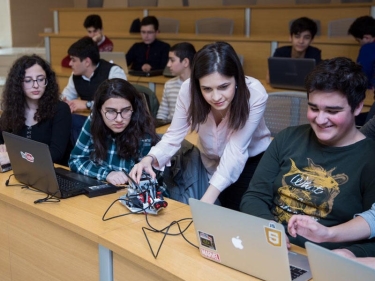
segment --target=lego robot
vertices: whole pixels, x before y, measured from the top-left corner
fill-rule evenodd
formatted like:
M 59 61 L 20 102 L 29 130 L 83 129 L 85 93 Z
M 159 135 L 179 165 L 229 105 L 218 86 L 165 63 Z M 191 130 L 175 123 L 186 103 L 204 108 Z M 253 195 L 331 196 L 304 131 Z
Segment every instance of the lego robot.
M 129 185 L 127 194 L 120 197 L 120 202 L 126 206 L 131 212 L 136 213 L 145 213 L 152 214 L 156 215 L 158 212 L 167 207 L 167 202 L 165 201 L 156 179 L 152 179 L 148 174 L 143 174 L 139 184 L 136 184 L 129 176 Z

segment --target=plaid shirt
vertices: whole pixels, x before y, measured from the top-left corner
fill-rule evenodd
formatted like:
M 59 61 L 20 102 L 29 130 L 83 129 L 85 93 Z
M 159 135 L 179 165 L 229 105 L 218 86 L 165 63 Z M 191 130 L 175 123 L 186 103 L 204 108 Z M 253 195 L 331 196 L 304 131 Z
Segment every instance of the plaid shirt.
M 69 161 L 69 166 L 72 171 L 92 177 L 101 180 L 105 180 L 108 174 L 113 171 L 119 171 L 123 169 L 128 173 L 138 161 L 148 153 L 151 147 L 151 138 L 141 140 L 139 149 L 141 158 L 137 159 L 126 160 L 117 156 L 117 146 L 114 138 L 109 136 L 107 142 L 108 151 L 106 159 L 104 160 L 93 159 L 91 156 L 94 151 L 94 147 L 91 132 L 91 117 L 88 117 L 84 125 L 74 148 L 71 153 Z

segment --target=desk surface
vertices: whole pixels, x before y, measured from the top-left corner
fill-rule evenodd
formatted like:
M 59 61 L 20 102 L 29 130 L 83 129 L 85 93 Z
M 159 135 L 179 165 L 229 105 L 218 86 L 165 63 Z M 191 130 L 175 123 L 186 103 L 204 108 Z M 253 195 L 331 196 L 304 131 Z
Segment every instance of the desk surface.
M 29 273 L 29 280 L 51 280 L 54 271 L 66 272 L 60 276 L 71 277 L 71 270 L 79 274 L 84 274 L 87 266 L 84 261 L 89 262 L 93 257 L 95 244 L 99 244 L 113 251 L 115 280 L 136 280 L 135 276 L 141 280 L 257 280 L 242 273 L 212 262 L 201 257 L 198 250 L 190 245 L 179 236 L 166 238 L 162 247 L 158 258 L 154 259 L 149 249 L 141 228 L 146 225 L 145 216 L 141 214 L 125 216 L 108 221 L 102 221 L 102 216 L 111 203 L 126 191 L 94 198 L 89 198 L 83 195 L 63 200 L 58 203 L 33 204 L 35 200 L 45 195 L 15 186 L 5 186 L 4 182 L 12 172 L 0 174 L 0 239 L 0 259 L 3 265 L 8 263 L 10 268 L 0 266 L 0 275 L 9 278 L 4 280 L 22 280 L 20 271 L 24 271 L 23 279 Z M 173 221 L 191 216 L 189 206 L 172 200 L 168 200 L 168 207 L 156 216 L 149 216 L 149 222 L 156 228 L 164 227 Z M 117 201 L 107 215 L 112 216 L 129 212 Z M 155 250 L 163 236 L 159 234 L 149 234 L 151 243 Z M 195 244 L 196 242 L 193 226 L 186 231 L 186 237 Z M 57 256 L 59 265 L 63 264 L 67 267 L 60 268 L 53 264 Z M 48 251 L 52 244 L 61 244 L 52 252 Z M 52 271 L 48 277 L 35 279 L 46 274 L 42 271 Z M 70 260 L 73 256 L 77 257 L 79 264 L 75 264 Z M 128 269 L 130 264 L 135 272 L 124 272 L 124 268 Z M 69 239 L 78 240 L 72 249 Z M 17 244 L 24 245 L 28 250 L 18 249 Z M 52 234 L 57 239 L 47 240 Z M 35 237 L 34 232 L 42 237 Z M 50 233 L 51 226 L 55 232 Z M 11 183 L 17 182 L 12 178 Z

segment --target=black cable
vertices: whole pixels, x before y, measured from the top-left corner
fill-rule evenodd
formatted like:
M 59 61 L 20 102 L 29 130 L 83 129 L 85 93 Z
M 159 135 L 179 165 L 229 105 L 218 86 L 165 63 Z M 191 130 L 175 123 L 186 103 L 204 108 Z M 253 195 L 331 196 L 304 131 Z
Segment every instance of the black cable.
M 21 188 L 28 188 L 28 186 L 24 184 L 9 184 L 10 180 L 11 177 L 15 175 L 13 174 L 11 174 L 5 182 L 5 185 L 8 186 L 21 186 Z

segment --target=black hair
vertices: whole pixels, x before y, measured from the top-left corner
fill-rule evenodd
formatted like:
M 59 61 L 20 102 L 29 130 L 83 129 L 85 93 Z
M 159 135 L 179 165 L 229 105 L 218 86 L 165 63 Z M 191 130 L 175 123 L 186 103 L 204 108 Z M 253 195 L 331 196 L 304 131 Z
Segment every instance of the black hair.
M 181 42 L 183 43 L 178 43 L 172 46 L 169 51 L 174 53 L 180 60 L 181 63 L 186 57 L 189 61 L 189 66 L 191 69 L 193 60 L 196 51 L 194 47 L 191 43 L 185 42 Z
M 348 30 L 348 34 L 352 35 L 354 38 L 358 38 L 361 39 L 366 35 L 370 35 L 374 37 L 375 37 L 375 20 L 373 17 L 369 16 L 364 16 L 357 18 L 351 25 Z
M 68 55 L 78 57 L 81 61 L 85 59 L 86 58 L 90 58 L 92 62 L 93 65 L 97 65 L 99 62 L 100 58 L 99 49 L 96 43 L 90 37 L 86 36 L 73 43 L 68 50 Z
M 309 18 L 305 17 L 301 17 L 293 21 L 293 22 L 290 27 L 290 35 L 296 35 L 301 33 L 305 31 L 309 31 L 311 33 L 312 39 L 314 38 L 317 32 L 317 26 L 316 22 Z
M 159 27 L 159 23 L 156 17 L 154 16 L 147 16 L 143 18 L 141 22 L 141 28 L 142 26 L 153 25 L 156 32 L 157 30 L 158 32 Z
M 307 91 L 307 97 L 312 91 L 332 92 L 336 91 L 342 93 L 347 99 L 352 111 L 353 112 L 366 97 L 367 83 L 367 76 L 363 73 L 361 65 L 354 62 L 348 58 L 342 57 L 337 57 L 330 59 L 324 60 L 317 65 L 308 75 L 305 80 L 305 84 Z
M 188 110 L 188 120 L 191 120 L 191 127 L 198 130 L 199 124 L 205 122 L 210 111 L 211 111 L 211 107 L 204 98 L 201 91 L 199 79 L 207 75 L 217 72 L 221 75 L 228 77 L 234 77 L 236 84 L 235 94 L 230 106 L 229 127 L 234 130 L 237 130 L 243 128 L 248 119 L 250 111 L 249 105 L 250 93 L 246 84 L 244 72 L 238 56 L 232 46 L 225 42 L 218 42 L 206 45 L 200 50 L 196 54 L 193 60 L 191 77 L 190 82 L 190 87 L 191 103 Z
M 25 113 L 26 103 L 25 92 L 23 86 L 23 82 L 25 78 L 26 70 L 37 64 L 46 72 L 47 85 L 45 87 L 44 93 L 38 101 L 38 108 L 34 116 L 34 120 L 38 122 L 44 120 L 53 118 L 59 99 L 59 87 L 57 82 L 55 73 L 52 69 L 49 63 L 37 55 L 33 54 L 34 55 L 26 55 L 19 58 L 15 61 L 9 71 L 3 91 L 1 106 L 3 110 L 0 121 L 0 129 L 4 131 L 15 133 L 19 133 L 25 123 Z
M 86 29 L 90 27 L 93 27 L 95 29 L 102 29 L 102 20 L 100 16 L 95 14 L 87 16 L 83 24 Z
M 104 80 L 98 88 L 94 96 L 94 105 L 92 111 L 92 117 L 91 130 L 94 146 L 94 154 L 96 159 L 106 160 L 107 154 L 108 136 L 115 137 L 117 148 L 117 153 L 119 157 L 126 159 L 132 158 L 137 161 L 140 156 L 140 148 L 141 140 L 145 138 L 151 138 L 151 144 L 154 145 L 159 141 L 160 137 L 156 134 L 153 120 L 150 114 L 142 96 L 128 81 L 118 78 Z M 115 134 L 105 125 L 101 111 L 104 103 L 111 98 L 122 98 L 128 100 L 132 107 L 133 112 L 130 118 L 129 123 L 123 132 Z

